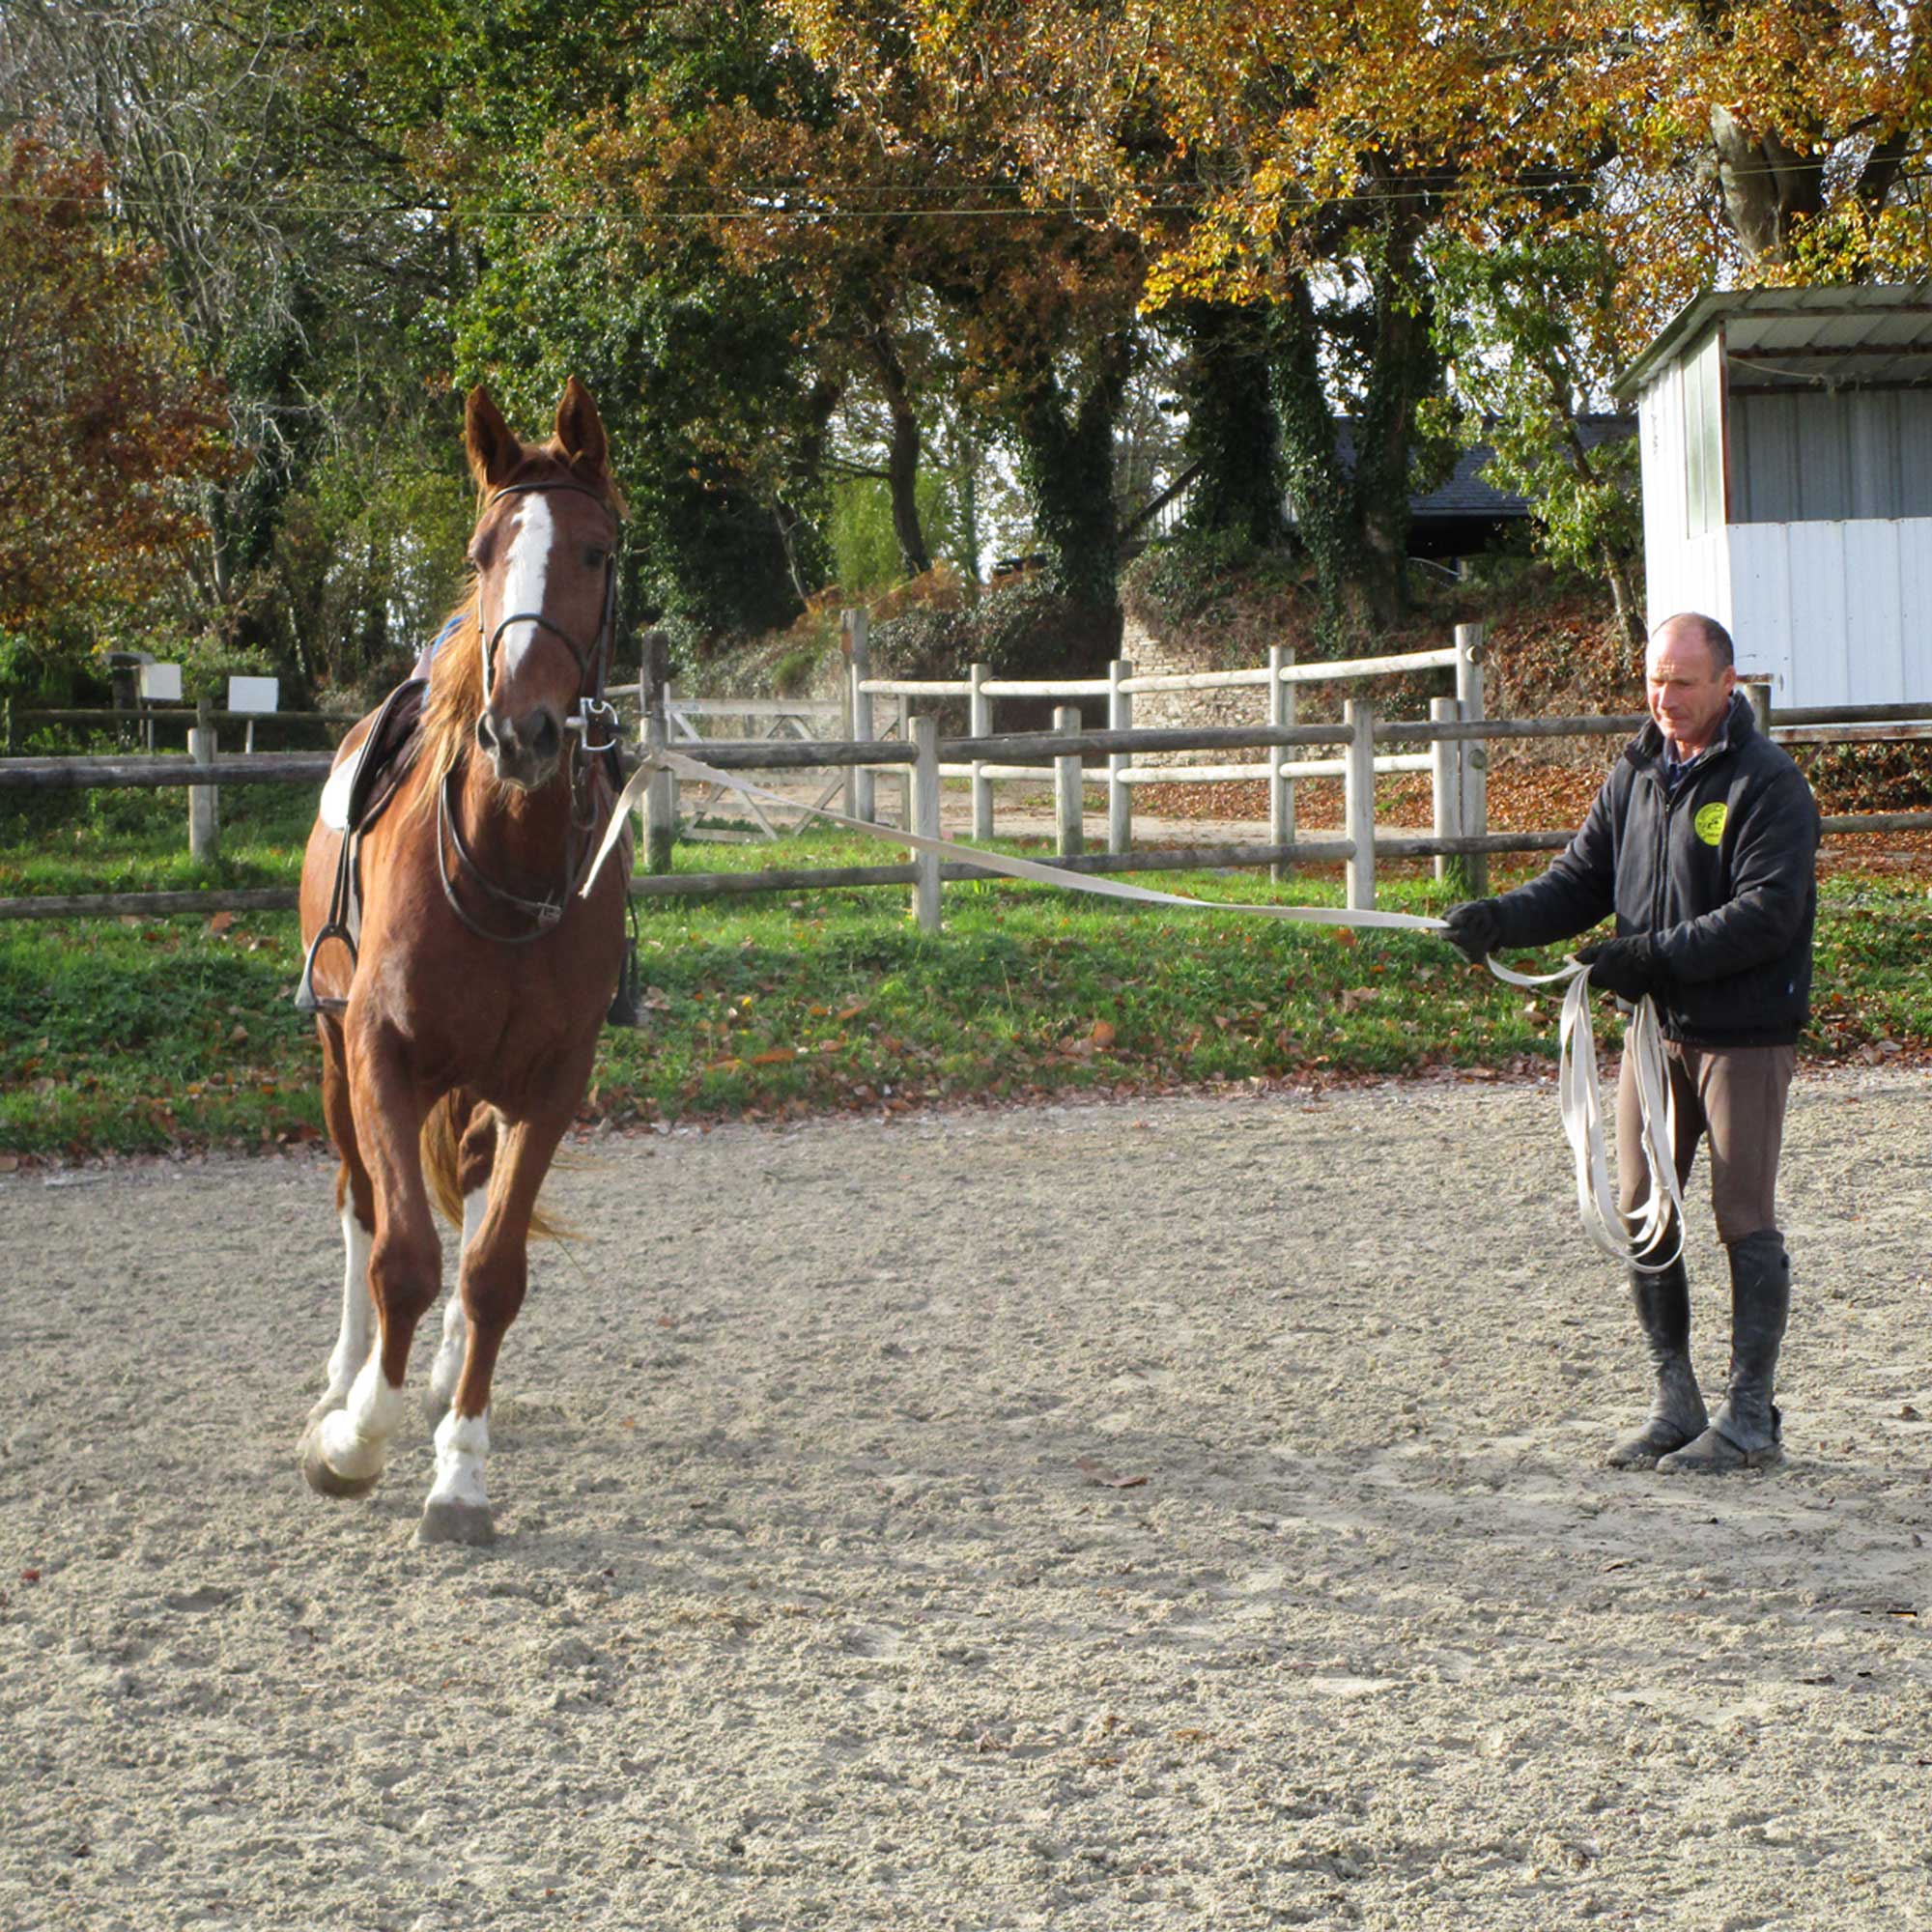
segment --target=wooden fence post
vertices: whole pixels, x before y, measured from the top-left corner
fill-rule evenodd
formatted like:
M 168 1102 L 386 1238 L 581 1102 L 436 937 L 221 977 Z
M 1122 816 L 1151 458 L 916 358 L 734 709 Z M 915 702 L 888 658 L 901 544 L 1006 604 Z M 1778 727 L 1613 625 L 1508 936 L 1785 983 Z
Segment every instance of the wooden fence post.
M 864 609 L 852 608 L 842 613 L 849 663 L 851 739 L 869 742 L 875 738 L 873 696 L 860 688 L 870 677 L 868 614 Z M 867 822 L 877 822 L 875 772 L 856 766 L 852 767 L 850 815 Z
M 1058 831 L 1057 849 L 1060 856 L 1078 856 L 1084 851 L 1082 772 L 1081 758 L 1077 753 L 1054 758 L 1054 787 Z M 1053 713 L 1056 735 L 1072 736 L 1080 730 L 1080 714 L 1077 706 L 1057 706 Z
M 643 870 L 655 874 L 671 871 L 676 830 L 678 788 L 674 776 L 659 770 L 647 783 L 639 807 Z M 668 639 L 662 632 L 647 633 L 640 662 L 641 701 L 639 726 L 640 745 L 647 756 L 668 746 L 668 705 L 669 694 Z
M 1374 708 L 1366 703 L 1350 698 L 1344 704 L 1344 722 L 1352 732 L 1345 752 L 1345 837 L 1352 842 L 1352 856 L 1346 862 L 1346 904 L 1352 910 L 1372 910 L 1375 906 Z
M 1436 838 L 1456 838 L 1462 836 L 1461 743 L 1454 740 L 1435 739 L 1431 742 L 1433 811 L 1433 833 Z M 1455 880 L 1459 891 L 1466 875 L 1462 854 L 1438 854 L 1434 864 L 1436 881 Z M 1430 702 L 1430 721 L 1438 724 L 1454 722 L 1460 715 L 1459 701 L 1452 697 L 1435 697 Z
M 1108 814 L 1107 850 L 1118 855 L 1131 848 L 1132 787 L 1121 776 L 1131 767 L 1131 753 L 1118 752 L 1108 754 Z M 1133 675 L 1132 662 L 1117 658 L 1108 667 L 1108 729 L 1132 729 L 1133 693 L 1122 689 L 1123 681 Z
M 990 840 L 994 836 L 994 786 L 982 760 L 975 759 L 971 781 L 973 837 Z M 981 662 L 969 666 L 969 736 L 978 739 L 991 734 L 992 701 L 982 689 L 989 674 L 988 667 Z
M 940 838 L 940 784 L 937 720 L 926 715 L 908 719 L 908 730 L 917 753 L 912 776 L 911 816 L 913 833 L 924 838 Z M 940 860 L 936 854 L 916 850 L 913 856 L 917 875 L 914 886 L 913 908 L 918 926 L 923 932 L 938 932 L 942 926 Z
M 1741 686 L 1753 712 L 1755 724 L 1760 733 L 1768 733 L 1772 724 L 1772 683 L 1766 679 L 1740 680 Z
M 1293 754 L 1290 748 L 1277 746 L 1268 749 L 1270 842 L 1279 845 L 1293 843 L 1295 833 L 1295 813 L 1293 779 L 1283 775 L 1282 767 Z M 1295 684 L 1283 678 L 1282 671 L 1295 663 L 1293 647 L 1274 644 L 1269 651 L 1268 724 L 1275 728 L 1293 727 L 1296 715 Z M 1292 876 L 1293 866 L 1279 860 L 1270 865 L 1270 878 L 1279 885 Z
M 218 790 L 213 783 L 188 786 L 188 820 L 190 858 L 195 863 L 213 863 L 218 855 Z M 211 698 L 204 696 L 197 703 L 197 724 L 189 732 L 189 756 L 196 764 L 213 767 L 217 750 Z
M 1484 666 L 1484 627 L 1479 624 L 1457 624 L 1455 631 L 1457 693 L 1461 719 L 1479 723 L 1486 718 L 1486 679 Z M 1460 740 L 1462 835 L 1478 838 L 1487 835 L 1487 746 L 1483 740 Z M 1488 893 L 1490 868 L 1488 854 L 1476 853 L 1464 855 L 1463 884 L 1471 896 Z

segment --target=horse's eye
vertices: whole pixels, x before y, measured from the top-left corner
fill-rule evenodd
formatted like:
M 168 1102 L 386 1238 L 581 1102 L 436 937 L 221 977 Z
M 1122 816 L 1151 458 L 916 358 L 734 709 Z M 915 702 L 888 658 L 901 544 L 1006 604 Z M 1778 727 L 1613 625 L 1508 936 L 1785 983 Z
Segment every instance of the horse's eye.
M 591 545 L 586 548 L 584 554 L 586 567 L 594 569 L 602 567 L 609 558 L 609 551 L 601 546 Z

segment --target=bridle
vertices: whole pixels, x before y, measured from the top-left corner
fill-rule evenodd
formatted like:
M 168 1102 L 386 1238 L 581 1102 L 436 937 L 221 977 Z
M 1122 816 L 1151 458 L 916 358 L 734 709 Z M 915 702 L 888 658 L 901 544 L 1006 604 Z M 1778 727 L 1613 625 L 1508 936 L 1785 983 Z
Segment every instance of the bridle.
M 564 491 L 590 498 L 611 519 L 611 534 L 607 549 L 603 607 L 598 635 L 587 647 L 541 611 L 519 611 L 502 616 L 493 631 L 484 631 L 480 594 L 477 606 L 483 701 L 487 707 L 493 687 L 495 654 L 503 632 L 514 624 L 527 623 L 552 633 L 569 649 L 581 671 L 577 714 L 565 727 L 582 733 L 586 753 L 615 749 L 617 721 L 615 710 L 604 698 L 615 621 L 620 524 L 607 500 L 591 489 L 568 479 L 551 479 L 503 486 L 492 494 L 485 503 L 486 512 L 506 497 Z M 606 743 L 591 743 L 592 726 L 601 724 L 610 734 Z
M 582 485 L 563 478 L 502 486 L 487 498 L 485 512 L 506 497 L 548 492 L 569 492 L 590 497 L 611 520 L 611 537 L 607 554 L 603 611 L 597 635 L 587 647 L 542 611 L 519 611 L 502 616 L 493 630 L 485 631 L 480 593 L 476 604 L 484 705 L 489 704 L 497 647 L 506 628 L 526 622 L 553 634 L 569 649 L 580 670 L 576 714 L 566 722 L 566 730 L 582 736 L 583 756 L 576 762 L 570 780 L 572 803 L 562 890 L 536 900 L 511 892 L 485 874 L 465 844 L 451 808 L 450 791 L 462 773 L 460 764 L 447 773 L 438 791 L 438 863 L 444 897 L 460 923 L 478 936 L 504 945 L 529 944 L 554 929 L 571 899 L 583 883 L 600 821 L 609 808 L 610 791 L 600 796 L 594 782 L 595 759 L 617 749 L 618 716 L 604 696 L 615 628 L 620 525 L 606 498 Z M 477 922 L 458 901 L 457 884 L 466 875 L 491 901 L 531 924 L 528 930 L 504 933 L 492 930 Z M 442 862 L 445 841 L 455 854 L 455 872 Z

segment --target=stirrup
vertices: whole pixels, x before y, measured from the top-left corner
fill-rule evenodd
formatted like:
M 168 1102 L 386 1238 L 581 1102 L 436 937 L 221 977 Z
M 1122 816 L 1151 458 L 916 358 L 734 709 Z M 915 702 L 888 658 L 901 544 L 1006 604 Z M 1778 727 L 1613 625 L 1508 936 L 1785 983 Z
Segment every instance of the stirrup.
M 309 947 L 293 1003 L 298 1011 L 312 1014 L 338 1013 L 346 1009 L 347 999 L 340 996 L 317 994 L 313 980 L 315 961 L 322 946 L 330 939 L 339 939 L 349 952 L 353 970 L 357 958 L 355 941 L 347 926 L 331 920 L 319 929 Z

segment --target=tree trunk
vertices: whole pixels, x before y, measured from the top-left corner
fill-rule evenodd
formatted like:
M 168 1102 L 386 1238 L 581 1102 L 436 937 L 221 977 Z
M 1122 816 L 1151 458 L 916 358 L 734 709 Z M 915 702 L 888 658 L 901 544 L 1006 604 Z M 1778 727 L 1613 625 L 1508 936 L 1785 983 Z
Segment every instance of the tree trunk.
M 1068 415 L 1063 387 L 1050 370 L 1038 379 L 1017 423 L 1021 445 L 1020 471 L 1034 507 L 1036 538 L 1046 552 L 1054 586 L 1070 599 L 1094 609 L 1110 609 L 1115 601 L 1120 543 L 1113 486 L 1113 425 L 1127 377 L 1124 340 L 1106 358 L 1106 365 Z
M 1357 430 L 1355 484 L 1365 565 L 1359 585 L 1367 608 L 1382 623 L 1397 621 L 1407 610 L 1407 547 L 1411 523 L 1410 458 L 1417 404 L 1435 383 L 1437 366 L 1432 334 L 1432 306 L 1413 261 L 1418 226 L 1413 214 L 1392 207 L 1384 221 L 1385 251 L 1374 280 L 1375 319 L 1374 351 L 1362 417 Z
M 1799 222 L 1815 217 L 1823 208 L 1825 173 L 1813 158 L 1787 145 L 1774 130 L 1758 135 L 1719 103 L 1711 110 L 1711 128 L 1727 221 L 1750 265 L 1782 263 L 1786 257 Z
M 903 364 L 885 326 L 879 327 L 871 337 L 870 352 L 891 414 L 888 476 L 894 530 L 900 554 L 902 571 L 907 578 L 922 576 L 931 569 L 931 560 L 918 507 L 917 489 L 923 436 L 913 406 Z
M 1230 533 L 1260 549 L 1278 543 L 1284 533 L 1281 437 L 1271 400 L 1264 312 L 1255 307 L 1190 303 L 1180 320 L 1192 352 L 1182 384 L 1188 411 L 1187 452 L 1199 469 L 1186 501 L 1186 522 L 1191 528 Z
M 1331 625 L 1349 621 L 1360 566 L 1359 531 L 1353 514 L 1352 491 L 1339 452 L 1335 419 L 1322 377 L 1319 354 L 1319 327 L 1307 281 L 1298 278 L 1271 317 L 1271 386 L 1286 481 L 1297 535 L 1315 564 L 1319 593 Z

